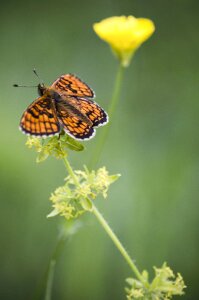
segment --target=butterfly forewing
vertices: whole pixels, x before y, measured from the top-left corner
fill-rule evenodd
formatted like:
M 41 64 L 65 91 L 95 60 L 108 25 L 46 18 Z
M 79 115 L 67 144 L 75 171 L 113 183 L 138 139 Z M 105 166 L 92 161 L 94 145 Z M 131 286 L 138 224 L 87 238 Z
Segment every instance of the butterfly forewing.
M 57 118 L 52 100 L 44 95 L 44 96 L 41 97 L 35 100 L 27 109 L 22 116 L 20 123 L 20 127 L 23 132 L 34 136 L 48 136 L 53 135 L 60 132 L 60 125 Z
M 51 88 L 58 92 L 59 94 L 68 96 L 85 97 L 92 98 L 94 97 L 94 93 L 91 88 L 77 77 L 75 75 L 69 74 L 68 74 L 60 76 L 52 85 Z

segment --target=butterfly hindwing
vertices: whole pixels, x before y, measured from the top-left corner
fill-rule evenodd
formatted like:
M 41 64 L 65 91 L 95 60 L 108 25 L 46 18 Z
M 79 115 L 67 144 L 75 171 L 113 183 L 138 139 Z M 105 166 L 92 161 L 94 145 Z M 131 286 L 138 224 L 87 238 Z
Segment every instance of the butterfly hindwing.
M 60 122 L 67 134 L 68 134 L 74 138 L 80 140 L 87 140 L 91 138 L 95 135 L 95 130 L 92 126 L 92 124 L 88 118 L 80 113 L 79 114 L 71 109 L 70 106 L 64 105 L 63 104 L 58 102 L 56 105 L 57 116 Z
M 86 84 L 77 77 L 74 75 L 70 74 L 66 74 L 59 77 L 51 86 L 51 88 L 58 92 L 59 94 L 68 96 L 85 97 L 92 98 L 95 96 L 93 90 Z
M 92 122 L 92 126 L 95 127 L 101 126 L 105 125 L 108 121 L 108 116 L 106 112 L 95 102 L 91 100 L 83 98 L 77 97 L 68 97 L 66 100 L 68 103 L 79 109 L 79 110 L 82 114 L 86 115 L 88 119 Z
M 34 101 L 26 110 L 23 114 L 20 123 L 20 127 L 22 131 L 26 134 L 32 135 L 35 136 L 48 136 L 56 134 L 60 132 L 60 126 L 54 109 L 52 101 L 45 96 L 42 96 Z

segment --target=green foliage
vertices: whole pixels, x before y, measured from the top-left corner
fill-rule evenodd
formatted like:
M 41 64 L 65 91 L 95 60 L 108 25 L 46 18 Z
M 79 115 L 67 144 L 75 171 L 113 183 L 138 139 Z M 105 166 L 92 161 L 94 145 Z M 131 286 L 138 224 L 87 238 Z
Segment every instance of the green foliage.
M 183 291 L 186 286 L 185 285 L 182 276 L 178 273 L 176 277 L 172 271 L 165 262 L 162 267 L 158 268 L 154 267 L 155 272 L 155 276 L 151 283 L 148 282 L 148 271 L 143 271 L 142 275 L 145 280 L 146 284 L 144 284 L 138 280 L 131 278 L 126 279 L 126 280 L 130 287 L 125 288 L 127 295 L 127 300 L 167 300 L 172 299 L 173 296 L 178 295 L 183 295 L 184 293 Z
M 120 174 L 114 175 L 109 175 L 105 167 L 101 168 L 96 171 L 89 172 L 86 166 L 84 171 L 78 170 L 73 172 L 75 176 L 77 182 L 74 182 L 74 179 L 70 175 L 66 177 L 64 186 L 57 188 L 50 198 L 53 204 L 54 210 L 47 216 L 50 217 L 60 214 L 58 215 L 64 216 L 67 220 L 71 219 L 76 218 L 82 214 L 87 211 L 92 211 L 92 202 L 97 196 L 101 194 L 106 199 L 109 186 L 115 181 L 119 178 Z
M 54 136 L 50 138 L 42 139 L 44 138 L 32 137 L 28 137 L 26 144 L 29 148 L 35 147 L 35 151 L 39 153 L 36 160 L 38 163 L 43 161 L 47 159 L 50 155 L 54 156 L 56 158 L 61 159 L 67 156 L 68 154 L 68 149 L 76 151 L 80 151 L 84 150 L 84 146 L 79 142 L 75 140 L 66 134 L 61 134 L 58 136 Z

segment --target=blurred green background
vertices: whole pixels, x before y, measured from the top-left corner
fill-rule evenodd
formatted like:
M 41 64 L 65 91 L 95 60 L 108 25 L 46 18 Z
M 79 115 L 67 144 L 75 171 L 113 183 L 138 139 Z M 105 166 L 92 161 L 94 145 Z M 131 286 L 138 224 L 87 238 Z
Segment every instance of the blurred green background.
M 47 266 L 49 258 L 56 244 L 58 228 L 62 218 L 47 219 L 46 215 L 51 211 L 51 205 L 48 199 L 52 191 L 63 183 L 66 172 L 63 163 L 52 158 L 41 164 L 35 163 L 36 153 L 25 146 L 26 137 L 17 129 L 22 112 L 37 96 L 36 89 L 14 89 L 11 84 L 39 84 L 31 70 L 35 67 L 47 85 L 62 74 L 71 72 L 76 74 L 91 86 L 97 94 L 96 100 L 106 109 L 110 100 L 117 68 L 117 63 L 105 43 L 99 40 L 93 31 L 92 24 L 106 17 L 125 14 L 151 18 L 156 24 L 156 32 L 137 52 L 131 65 L 126 71 L 120 99 L 109 136 L 99 166 L 105 165 L 111 173 L 121 173 L 122 177 L 111 187 L 108 200 L 98 199 L 96 204 L 135 260 L 140 270 L 147 269 L 153 274 L 152 266 L 160 266 L 166 260 L 173 270 L 181 272 L 188 287 L 185 295 L 181 299 L 198 299 L 198 257 L 199 247 L 198 230 L 199 226 L 198 213 L 199 140 L 198 136 L 199 92 L 198 86 L 199 70 L 199 41 L 198 37 L 199 23 L 199 2 L 190 0 L 156 1 L 139 0 L 63 1 L 7 1 L 1 4 L 1 41 L 0 46 L 1 68 L 0 76 L 1 86 L 1 105 L 0 188 L 1 192 L 0 211 L 1 244 L 0 251 L 1 262 L 0 273 L 0 299 L 8 299 L 25 300 L 33 298 Z M 57 263 L 53 288 L 53 299 L 110 300 L 118 300 L 125 299 L 124 290 L 125 278 L 133 274 L 93 215 L 86 214 L 82 219 L 84 226 L 65 246 L 61 257 Z M 75 168 L 82 168 L 94 154 L 95 144 L 103 127 L 99 128 L 95 139 L 85 143 L 86 149 L 83 153 L 70 153 L 70 161 Z

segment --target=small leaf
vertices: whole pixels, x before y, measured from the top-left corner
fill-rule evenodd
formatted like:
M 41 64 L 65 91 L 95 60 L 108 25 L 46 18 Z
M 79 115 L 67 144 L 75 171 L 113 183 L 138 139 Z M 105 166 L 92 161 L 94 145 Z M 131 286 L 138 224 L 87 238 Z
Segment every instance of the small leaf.
M 84 198 L 81 200 L 81 204 L 83 208 L 84 209 L 88 211 L 92 211 L 92 206 L 93 208 L 91 200 L 88 198 Z
M 38 155 L 36 159 L 36 162 L 39 163 L 47 159 L 49 155 L 47 152 L 41 151 Z
M 84 148 L 83 144 L 82 144 L 78 141 L 67 135 L 67 137 L 64 142 L 61 138 L 61 140 L 64 147 L 64 143 L 69 149 L 76 151 L 80 151 L 84 150 Z
M 54 210 L 50 212 L 47 216 L 47 218 L 53 217 L 59 214 L 59 211 L 56 209 L 54 209 Z

